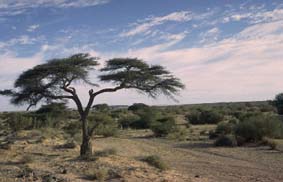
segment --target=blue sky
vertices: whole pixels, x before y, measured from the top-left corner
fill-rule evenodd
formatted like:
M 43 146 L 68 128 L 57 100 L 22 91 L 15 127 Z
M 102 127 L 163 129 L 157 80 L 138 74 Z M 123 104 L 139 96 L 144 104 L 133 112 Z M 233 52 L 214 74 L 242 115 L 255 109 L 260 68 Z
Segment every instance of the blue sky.
M 0 5 L 0 71 L 1 89 L 12 87 L 14 79 L 23 71 L 52 58 L 68 56 L 80 52 L 88 52 L 93 56 L 101 57 L 101 62 L 114 57 L 138 57 L 146 61 L 150 64 L 160 64 L 165 66 L 175 74 L 180 77 L 187 87 L 178 97 L 180 104 L 229 101 L 264 100 L 273 98 L 275 94 L 283 91 L 282 85 L 283 69 L 283 4 L 282 0 L 189 0 L 146 0 L 140 1 L 134 0 L 1 0 Z M 130 104 L 134 102 L 144 102 L 148 104 L 174 104 L 174 102 L 163 97 L 153 100 L 132 91 L 122 91 L 118 93 L 103 95 L 97 99 L 97 103 L 105 102 L 111 104 Z M 7 98 L 0 97 L 0 110 L 22 109 L 10 105 Z M 87 87 L 83 85 L 78 85 L 83 101 L 87 98 Z

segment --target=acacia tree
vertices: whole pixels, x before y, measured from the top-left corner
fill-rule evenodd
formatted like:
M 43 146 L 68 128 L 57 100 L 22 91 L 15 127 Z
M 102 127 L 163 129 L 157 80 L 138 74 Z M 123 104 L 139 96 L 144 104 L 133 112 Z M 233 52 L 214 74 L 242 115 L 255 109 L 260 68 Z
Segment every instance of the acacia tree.
M 275 106 L 277 109 L 277 111 L 279 115 L 283 115 L 283 93 L 279 93 L 281 94 L 276 95 L 275 100 L 273 101 Z
M 91 137 L 98 124 L 90 127 L 87 118 L 94 101 L 94 100 L 98 95 L 109 92 L 115 92 L 122 89 L 134 89 L 140 92 L 147 94 L 151 97 L 156 98 L 159 94 L 163 94 L 167 96 L 172 97 L 181 90 L 184 86 L 179 79 L 175 77 L 163 67 L 158 65 L 149 65 L 143 61 L 135 58 L 116 58 L 106 61 L 105 65 L 102 69 L 98 70 L 100 74 L 97 77 L 99 81 L 109 83 L 114 87 L 99 89 L 97 84 L 92 83 L 89 74 L 98 64 L 98 58 L 92 57 L 88 54 L 76 54 L 67 58 L 53 59 L 44 64 L 38 65 L 22 73 L 15 82 L 13 90 L 4 90 L 0 92 L 0 94 L 12 97 L 10 102 L 16 105 L 29 104 L 28 109 L 33 106 L 36 106 L 39 102 L 57 100 L 72 100 L 76 104 L 82 125 L 82 141 L 80 155 L 83 156 L 92 154 Z M 84 107 L 73 84 L 77 82 L 82 82 L 90 85 L 96 88 L 98 90 L 91 89 L 88 91 L 89 97 L 87 105 Z

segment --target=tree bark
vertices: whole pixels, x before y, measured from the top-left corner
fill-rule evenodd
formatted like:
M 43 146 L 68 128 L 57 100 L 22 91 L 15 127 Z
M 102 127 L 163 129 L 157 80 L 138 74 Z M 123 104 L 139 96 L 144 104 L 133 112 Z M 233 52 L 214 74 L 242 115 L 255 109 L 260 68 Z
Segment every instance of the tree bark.
M 80 150 L 80 156 L 83 157 L 91 156 L 93 154 L 91 140 L 91 135 L 89 135 L 88 129 L 87 116 L 82 116 L 82 120 L 81 118 L 82 124 L 82 142 Z
M 83 137 L 83 139 L 80 150 L 80 156 L 82 157 L 86 157 L 91 156 L 93 152 L 92 149 L 92 145 L 90 137 Z

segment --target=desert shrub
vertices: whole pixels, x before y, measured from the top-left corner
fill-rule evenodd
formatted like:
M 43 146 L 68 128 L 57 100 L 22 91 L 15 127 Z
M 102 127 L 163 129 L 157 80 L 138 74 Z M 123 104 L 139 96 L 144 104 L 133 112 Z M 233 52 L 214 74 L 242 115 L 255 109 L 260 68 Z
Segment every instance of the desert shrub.
M 34 172 L 33 169 L 31 169 L 28 165 L 24 165 L 21 167 L 21 171 L 17 176 L 17 178 L 25 178 L 23 179 L 27 178 L 31 178 L 29 177 L 33 176 Z
M 220 136 L 213 130 L 210 130 L 209 133 L 209 139 L 215 139 Z
M 167 135 L 167 138 L 173 140 L 183 141 L 187 139 L 188 134 L 188 130 L 185 128 L 183 128 L 177 127 L 175 130 Z
M 232 134 L 234 130 L 235 124 L 225 122 L 221 122 L 217 125 L 217 129 L 216 127 L 215 133 L 219 135 L 223 135 Z
M 32 119 L 28 114 L 17 112 L 19 113 L 10 113 L 7 118 L 7 122 L 9 127 L 12 131 L 17 131 L 25 129 L 30 129 L 32 125 L 33 120 Z
M 283 124 L 278 118 L 278 117 L 270 115 L 257 115 L 259 116 L 255 116 L 248 118 L 242 122 L 236 125 L 235 130 L 235 135 L 244 138 L 246 142 L 254 142 L 262 140 L 263 137 L 278 138 L 282 138 L 283 136 Z
M 132 128 L 139 129 L 146 129 L 150 128 L 150 125 L 156 121 L 156 120 L 161 118 L 161 114 L 158 110 L 151 108 L 147 108 L 147 109 L 140 111 L 137 113 L 136 113 L 139 117 L 140 119 L 132 123 L 130 127 Z
M 237 146 L 237 142 L 235 136 L 233 135 L 220 135 L 222 136 L 218 137 L 214 144 L 216 145 L 214 146 L 222 146 L 233 147 Z
M 151 122 L 150 128 L 157 137 L 161 137 L 166 136 L 170 133 L 172 133 L 175 129 L 176 131 L 176 123 L 174 117 L 164 117 L 166 118 L 159 119 L 156 121 L 152 123 Z
M 67 132 L 68 136 L 69 134 L 71 138 L 75 138 L 73 137 L 77 134 L 75 133 L 79 133 L 81 129 L 81 122 L 77 121 L 73 121 L 75 122 L 71 122 L 67 124 L 62 128 L 66 134 Z
M 201 121 L 200 117 L 201 113 L 200 111 L 192 111 L 190 114 L 186 115 L 187 120 L 192 124 L 202 124 Z
M 34 160 L 32 156 L 28 155 L 26 155 L 22 156 L 22 157 L 19 162 L 19 163 L 24 164 L 32 163 Z
M 70 141 L 68 141 L 64 144 L 59 146 L 58 148 L 67 149 L 72 149 L 76 148 L 77 144 L 72 140 Z
M 103 112 L 107 112 L 111 109 L 110 108 L 107 104 L 103 103 L 105 104 L 97 104 L 92 107 L 94 109 L 96 110 L 94 111 Z
M 211 110 L 206 110 L 202 112 L 201 113 L 200 119 L 206 123 L 207 124 L 216 124 L 220 122 L 220 120 L 221 122 L 223 118 L 223 114 L 222 116 L 219 112 Z
M 168 168 L 167 164 L 158 156 L 156 155 L 152 155 L 150 156 L 145 157 L 141 160 L 143 161 L 154 167 L 155 167 L 163 171 L 163 170 L 167 170 Z
M 66 115 L 67 111 L 68 113 L 68 107 L 67 109 L 66 103 L 49 103 L 51 104 L 43 105 L 36 111 L 28 114 L 33 118 L 33 122 L 31 128 L 37 128 L 54 127 L 54 128 L 59 126 L 64 119 L 67 119 L 67 116 L 70 114 Z
M 128 128 L 134 125 L 132 124 L 135 123 L 139 121 L 140 119 L 140 117 L 138 115 L 129 113 L 130 114 L 124 115 L 120 118 L 119 118 L 118 122 L 120 127 L 122 127 L 124 130 L 124 128 Z
M 113 119 L 113 118 L 106 114 L 102 113 L 96 113 L 93 117 L 89 118 L 92 119 L 92 123 L 95 127 L 96 125 L 94 132 L 97 135 L 101 135 L 105 137 L 107 137 L 116 136 L 118 132 L 118 125 Z
M 112 155 L 116 155 L 117 154 L 117 150 L 114 148 L 108 148 L 110 149 L 106 149 L 101 151 L 96 151 L 93 155 L 96 157 L 106 157 Z
M 223 120 L 223 116 L 220 112 L 212 110 L 197 110 L 192 112 L 186 116 L 188 121 L 192 124 L 216 124 Z
M 97 181 L 102 182 L 106 180 L 109 176 L 109 170 L 107 168 L 101 167 L 102 168 L 94 169 L 88 169 L 85 173 L 86 178 L 89 180 L 99 180 Z
M 265 137 L 264 137 L 261 142 L 261 145 L 269 146 L 270 148 L 270 150 L 276 150 L 277 148 L 277 144 L 278 146 L 277 142 L 269 138 Z

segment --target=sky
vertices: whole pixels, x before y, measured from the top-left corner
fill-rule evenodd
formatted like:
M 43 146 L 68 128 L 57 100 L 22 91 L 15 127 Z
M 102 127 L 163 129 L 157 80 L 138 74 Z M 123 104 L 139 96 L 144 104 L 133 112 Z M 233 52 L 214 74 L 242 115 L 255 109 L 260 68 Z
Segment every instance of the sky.
M 107 103 L 112 105 L 142 102 L 151 105 L 204 103 L 213 102 L 248 101 L 273 99 L 277 93 L 283 92 L 283 0 L 156 0 L 17 0 L 0 0 L 0 89 L 13 88 L 14 80 L 25 70 L 54 58 L 67 57 L 76 53 L 89 53 L 95 57 L 99 57 L 102 65 L 106 60 L 116 57 L 128 57 L 139 58 L 150 64 L 161 64 L 182 80 L 186 87 L 177 97 L 179 103 L 162 96 L 155 100 L 130 90 L 121 91 L 114 93 L 101 95 L 96 99 L 95 103 Z M 8 98 L 0 96 L 0 111 L 25 109 L 25 106 L 18 107 L 11 105 Z M 77 85 L 81 97 L 84 103 L 86 102 L 89 88 L 85 85 Z

